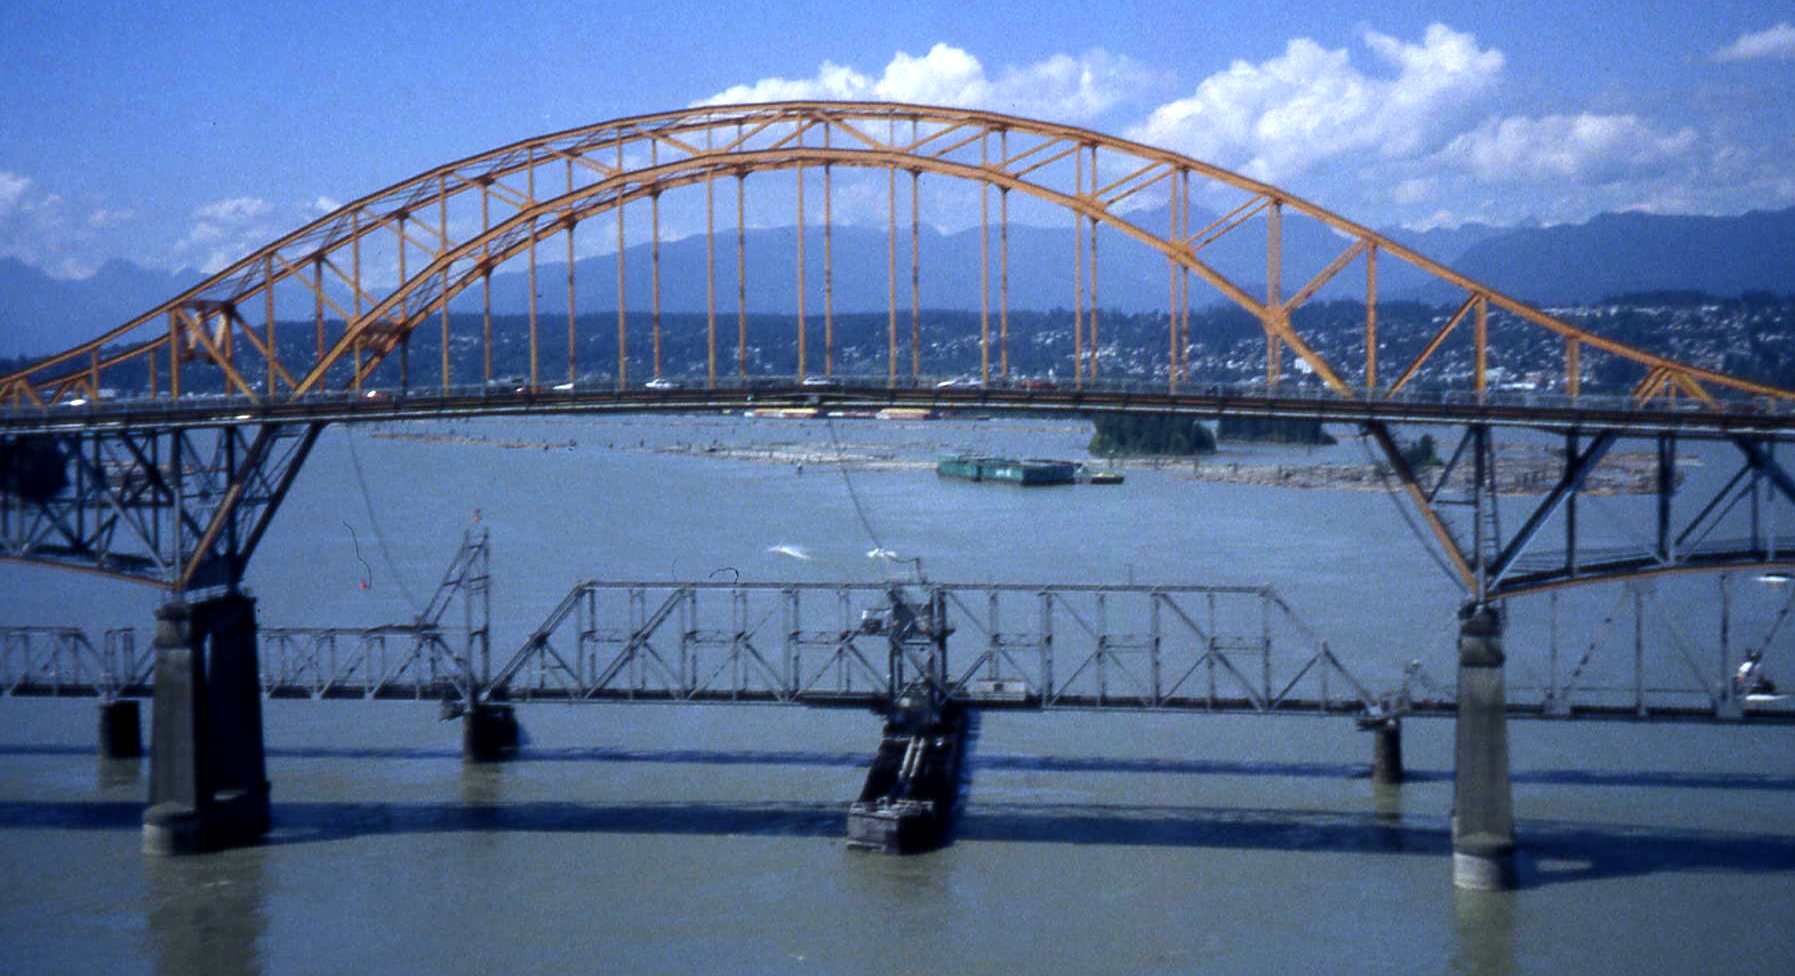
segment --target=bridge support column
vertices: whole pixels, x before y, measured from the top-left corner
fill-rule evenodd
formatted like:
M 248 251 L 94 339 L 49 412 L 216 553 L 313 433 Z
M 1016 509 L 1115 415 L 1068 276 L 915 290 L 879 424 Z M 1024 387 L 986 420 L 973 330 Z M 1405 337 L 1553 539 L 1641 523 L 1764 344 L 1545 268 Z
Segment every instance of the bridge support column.
M 249 843 L 268 831 L 271 819 L 262 730 L 254 600 L 234 593 L 190 605 L 179 601 L 165 605 L 157 611 L 155 693 L 152 715 L 153 743 L 149 805 L 143 816 L 143 848 L 150 853 L 183 854 Z
M 464 763 L 485 763 L 501 761 L 516 751 L 520 738 L 519 726 L 512 706 L 508 704 L 478 703 L 463 713 L 462 750 Z
M 1458 702 L 1455 736 L 1455 784 L 1452 820 L 1453 880 L 1456 887 L 1475 890 L 1507 890 L 1514 887 L 1514 834 L 1506 723 L 1506 710 L 1500 616 L 1492 606 L 1472 606 L 1462 612 L 1459 641 Z
M 139 703 L 133 699 L 104 701 L 99 705 L 98 727 L 98 748 L 100 758 L 104 760 L 124 760 L 141 758 L 144 753 L 142 743 Z
M 1371 777 L 1374 784 L 1391 785 L 1402 783 L 1404 776 L 1400 718 L 1393 716 L 1363 721 L 1360 726 L 1374 734 L 1374 744 Z
M 971 723 L 970 713 L 953 701 L 936 706 L 924 701 L 906 698 L 895 703 L 884 726 L 880 746 L 858 800 L 850 806 L 846 838 L 851 847 L 895 854 L 918 853 L 938 848 L 948 841 L 959 801 L 961 768 Z

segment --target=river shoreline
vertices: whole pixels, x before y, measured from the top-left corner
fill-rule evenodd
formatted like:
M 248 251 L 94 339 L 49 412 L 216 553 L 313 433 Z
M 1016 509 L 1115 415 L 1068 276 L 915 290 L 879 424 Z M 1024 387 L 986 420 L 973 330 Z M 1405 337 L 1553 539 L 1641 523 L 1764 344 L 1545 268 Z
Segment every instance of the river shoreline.
M 1338 491 L 1392 491 L 1401 487 L 1397 476 L 1386 463 L 1293 462 L 1267 463 L 1221 459 L 1215 455 L 1181 458 L 1143 455 L 1074 459 L 1093 467 L 1168 471 L 1190 481 Z M 786 466 L 796 469 L 841 467 L 854 471 L 932 470 L 936 459 L 890 449 L 891 445 L 842 444 L 834 447 L 801 445 L 794 442 L 742 445 L 715 441 L 662 444 L 604 444 L 609 449 Z M 1561 476 L 1562 457 L 1555 451 L 1531 445 L 1498 445 L 1494 484 L 1497 495 L 1539 495 L 1551 490 Z M 1581 491 L 1592 495 L 1648 494 L 1656 492 L 1656 457 L 1646 452 L 1611 453 L 1588 476 Z M 544 451 L 577 449 L 578 441 L 523 441 L 450 433 L 381 431 L 370 435 L 380 439 Z M 1462 463 L 1447 479 L 1442 491 L 1469 492 L 1470 466 Z M 1438 482 L 1443 466 L 1429 465 L 1416 474 L 1430 488 Z M 1701 463 L 1694 458 L 1678 457 L 1679 467 Z

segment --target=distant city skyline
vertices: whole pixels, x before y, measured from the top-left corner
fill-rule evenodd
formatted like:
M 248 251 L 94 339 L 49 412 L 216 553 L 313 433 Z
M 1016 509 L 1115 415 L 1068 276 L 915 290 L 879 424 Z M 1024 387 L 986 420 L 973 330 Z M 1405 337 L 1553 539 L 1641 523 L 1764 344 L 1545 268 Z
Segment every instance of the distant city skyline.
M 82 277 L 115 257 L 155 269 L 213 270 L 345 202 L 442 163 L 541 133 L 689 105 L 782 99 L 869 99 L 963 106 L 1059 121 L 1165 147 L 1280 186 L 1368 225 L 1412 228 L 1576 222 L 1605 211 L 1720 214 L 1795 206 L 1795 12 L 1780 3 L 1566 3 L 1391 2 L 1358 14 L 1291 2 L 1137 3 L 1118 11 L 1060 2 L 909 5 L 896 11 L 797 1 L 761 10 L 697 0 L 617 13 L 601 4 L 548 0 L 523 9 L 452 1 L 427 8 L 337 1 L 246 8 L 225 2 L 56 4 L 19 0 L 0 46 L 0 254 L 61 278 Z

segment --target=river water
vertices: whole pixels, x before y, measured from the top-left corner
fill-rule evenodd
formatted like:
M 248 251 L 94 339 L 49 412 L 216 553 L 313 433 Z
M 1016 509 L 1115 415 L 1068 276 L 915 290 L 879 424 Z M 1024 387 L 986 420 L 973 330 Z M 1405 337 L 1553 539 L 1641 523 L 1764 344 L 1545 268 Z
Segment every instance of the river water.
M 95 761 L 93 702 L 0 699 L 0 928 L 6 971 L 141 973 L 1131 973 L 1355 971 L 1538 973 L 1747 971 L 1795 957 L 1795 729 L 1531 722 L 1511 724 L 1522 888 L 1506 894 L 1459 893 L 1450 884 L 1451 723 L 1417 719 L 1404 726 L 1410 782 L 1382 789 L 1365 778 L 1372 742 L 1346 719 L 1068 712 L 986 714 L 970 759 L 970 788 L 956 842 L 934 854 L 892 859 L 843 849 L 844 813 L 877 743 L 878 719 L 866 713 L 758 706 L 522 705 L 529 744 L 505 765 L 464 767 L 456 727 L 427 704 L 271 701 L 264 708 L 276 827 L 262 846 L 173 860 L 138 853 L 147 765 Z M 255 559 L 250 577 L 263 626 L 368 626 L 411 619 L 476 515 L 492 535 L 494 650 L 508 653 L 579 579 L 701 579 L 727 569 L 749 580 L 877 579 L 874 546 L 921 558 L 931 579 L 972 582 L 1272 583 L 1361 679 L 1389 688 L 1410 660 L 1449 681 L 1457 594 L 1385 495 L 1193 482 L 1182 469 L 1129 470 L 1127 484 L 1027 490 L 939 481 L 926 469 L 840 471 L 657 452 L 657 446 L 719 444 L 868 449 L 920 460 L 959 446 L 1038 456 L 1080 455 L 1089 428 L 1055 421 L 876 423 L 698 418 L 510 421 L 391 429 L 444 435 L 428 441 L 328 430 Z M 0 622 L 148 627 L 154 593 L 73 573 L 0 568 Z M 1700 657 L 1713 654 L 1714 586 L 1692 580 L 1660 584 L 1651 598 Z M 1510 607 L 1511 685 L 1548 671 L 1548 605 L 1537 598 Z M 1558 640 L 1567 659 L 1584 655 L 1619 592 L 1611 587 L 1561 598 Z M 1737 646 L 1768 632 L 1781 601 L 1743 576 L 1732 581 Z M 1592 501 L 1586 524 L 1625 540 L 1645 510 L 1637 499 Z M 1351 441 L 1330 449 L 1258 449 L 1239 455 L 1252 463 L 1364 459 Z M 1717 464 L 1692 470 L 1692 482 L 1730 474 Z M 1629 653 L 1602 648 L 1592 673 Z

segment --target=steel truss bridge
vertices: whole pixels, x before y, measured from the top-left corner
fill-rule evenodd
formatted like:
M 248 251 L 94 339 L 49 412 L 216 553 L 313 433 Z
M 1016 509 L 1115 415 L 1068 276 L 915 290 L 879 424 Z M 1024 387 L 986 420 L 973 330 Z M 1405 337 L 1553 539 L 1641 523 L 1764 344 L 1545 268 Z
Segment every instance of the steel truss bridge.
M 1694 571 L 1791 569 L 1795 540 L 1780 535 L 1795 488 L 1776 446 L 1795 429 L 1795 393 L 1634 348 L 1564 321 L 1457 273 L 1359 224 L 1277 188 L 1168 151 L 1058 124 L 982 112 L 896 104 L 796 102 L 687 109 L 565 130 L 449 163 L 360 198 L 248 255 L 191 289 L 98 337 L 0 378 L 0 557 L 146 580 L 180 594 L 234 589 L 321 431 L 330 423 L 551 412 L 674 411 L 791 405 L 843 410 L 884 406 L 1303 418 L 1360 425 L 1415 519 L 1473 605 L 1577 583 Z M 1058 214 L 1066 227 L 1067 324 L 1054 383 L 1012 369 L 1015 344 L 1045 340 L 1011 331 L 1011 214 Z M 836 301 L 836 213 L 871 199 L 885 226 L 885 267 L 848 269 L 879 276 L 885 296 L 882 361 L 847 363 Z M 924 201 L 965 221 L 976 211 L 979 248 L 977 334 L 925 333 L 921 248 Z M 1640 542 L 1620 550 L 1586 536 L 1578 508 L 1592 474 L 1629 441 L 1652 458 L 1653 519 Z M 703 371 L 669 375 L 660 252 L 671 230 L 705 243 Z M 1203 302 L 1219 298 L 1252 315 L 1265 336 L 1262 380 L 1226 385 L 1192 371 L 1192 345 L 1204 335 Z M 1393 261 L 1463 296 L 1426 342 L 1404 344 L 1379 331 L 1379 272 Z M 1101 269 L 1133 275 L 1164 267 L 1163 334 L 1140 348 L 1122 348 L 1100 302 Z M 527 374 L 514 383 L 494 367 L 507 351 L 493 327 L 493 274 L 503 269 L 528 275 Z M 1560 445 L 1553 473 L 1523 498 L 1504 488 L 1498 431 L 1544 431 Z M 615 333 L 579 318 L 576 238 L 612 250 Z M 1293 314 L 1314 299 L 1354 300 L 1364 316 L 1352 356 L 1324 356 Z M 790 270 L 789 332 L 749 331 L 748 274 L 771 265 Z M 1547 392 L 1506 392 L 1494 381 L 1504 348 L 1555 347 L 1558 367 Z M 1735 468 L 1720 488 L 1692 497 L 1684 491 L 1678 443 L 1725 442 Z M 1284 252 L 1287 223 L 1325 228 L 1340 250 L 1321 267 L 1303 267 Z M 1417 470 L 1404 457 L 1398 427 L 1419 424 L 1447 431 L 1448 462 Z M 748 254 L 749 208 L 797 227 L 775 255 Z M 942 387 L 948 349 L 977 349 L 977 372 Z M 1223 274 L 1217 255 L 1242 248 L 1264 256 L 1253 277 Z M 1632 375 L 1623 388 L 1585 391 L 1595 366 Z M 565 290 L 565 322 L 538 308 L 537 294 Z M 564 281 L 543 281 L 542 256 L 559 259 Z
M 1003 709 L 1108 709 L 1274 715 L 1336 715 L 1378 721 L 1400 716 L 1451 717 L 1458 707 L 1451 682 L 1416 660 L 1397 673 L 1343 660 L 1271 587 L 886 583 L 579 582 L 513 651 L 495 655 L 490 620 L 489 540 L 484 529 L 470 530 L 426 609 L 413 622 L 368 628 L 266 626 L 258 630 L 260 692 L 267 698 L 325 700 L 436 700 L 446 702 L 707 703 L 877 707 L 908 695 Z M 1693 650 L 1646 586 L 1628 586 L 1607 618 L 1584 638 L 1551 641 L 1543 673 L 1529 664 L 1510 687 L 1507 714 L 1519 718 L 1795 724 L 1795 703 L 1786 696 L 1748 696 L 1733 681 L 1737 659 L 1761 659 L 1795 612 L 1793 589 L 1766 632 L 1727 646 L 1732 611 L 1722 577 L 1719 655 Z M 130 627 L 92 633 L 76 627 L 0 626 L 0 696 L 138 698 L 153 692 L 155 650 Z

